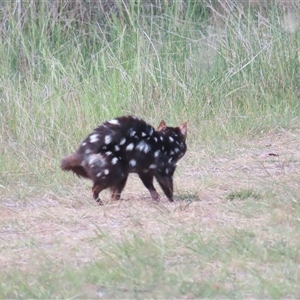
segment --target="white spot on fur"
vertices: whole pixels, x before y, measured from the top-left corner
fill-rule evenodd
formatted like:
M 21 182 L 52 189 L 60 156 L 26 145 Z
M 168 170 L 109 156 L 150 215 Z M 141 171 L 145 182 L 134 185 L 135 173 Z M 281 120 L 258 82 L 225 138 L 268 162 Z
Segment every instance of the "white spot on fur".
M 178 148 L 176 148 L 174 149 L 176 153 L 180 152 L 180 149 Z
M 133 167 L 136 166 L 136 160 L 133 159 L 129 161 L 129 165 Z
M 157 142 L 159 140 L 155 137 L 154 136 L 154 141 Z
M 171 150 L 170 155 L 173 155 L 174 153 L 174 151 L 172 151 Z
M 90 155 L 88 160 L 88 164 L 92 166 L 92 165 L 96 164 L 100 165 L 103 164 L 103 159 L 102 155 L 98 154 L 94 154 Z
M 127 151 L 130 151 L 134 148 L 134 144 L 132 143 L 130 143 L 126 148 Z
M 111 162 L 112 162 L 113 166 L 114 165 L 118 162 L 118 158 L 116 157 L 114 157 Z
M 156 152 L 155 150 L 154 157 L 158 157 L 158 156 L 160 152 L 160 150 L 157 150 Z
M 163 136 L 160 136 L 160 140 L 163 141 Z
M 169 165 L 171 163 L 173 158 L 170 158 L 168 161 Z
M 130 137 L 133 137 L 136 133 L 136 131 L 131 131 L 130 133 Z
M 148 167 L 151 169 L 155 169 L 157 167 L 156 164 L 152 164 Z
M 90 149 L 86 149 L 85 152 L 85 154 L 90 154 L 91 152 L 91 150 Z
M 83 141 L 82 146 L 85 146 L 86 144 L 86 142 L 84 142 Z
M 109 156 L 113 153 L 111 151 L 107 151 L 105 154 L 108 156 Z
M 126 140 L 126 138 L 124 138 L 120 141 L 119 145 L 121 145 L 125 144 Z
M 170 136 L 169 137 L 169 141 L 172 142 L 175 140 Z
M 89 137 L 91 138 L 89 138 L 91 143 L 95 143 L 95 142 L 99 141 L 98 134 L 94 134 Z
M 114 149 L 116 150 L 114 151 L 119 151 L 120 149 L 121 148 L 117 145 L 115 145 Z
M 88 162 L 91 166 L 96 159 L 97 159 L 96 156 L 90 156 L 88 160 Z
M 166 175 L 167 174 L 169 174 L 169 172 L 170 172 L 168 168 L 165 170 Z
M 109 135 L 106 135 L 105 138 L 105 144 L 107 144 L 111 143 L 112 139 L 113 138 Z
M 107 169 L 105 169 L 104 172 L 105 175 L 108 175 L 109 174 L 109 170 Z
M 98 172 L 96 176 L 99 177 L 101 176 L 101 172 L 99 172 L 99 174 Z
M 153 133 L 154 132 L 153 128 L 151 128 L 149 133 L 150 137 Z
M 110 120 L 109 123 L 115 125 L 119 125 L 120 124 L 118 120 L 114 119 L 112 120 Z
M 148 153 L 151 149 L 151 147 L 144 141 L 142 141 L 136 146 L 136 150 L 137 149 L 144 152 L 144 153 Z
M 144 137 L 147 135 L 145 132 L 142 132 L 141 136 Z

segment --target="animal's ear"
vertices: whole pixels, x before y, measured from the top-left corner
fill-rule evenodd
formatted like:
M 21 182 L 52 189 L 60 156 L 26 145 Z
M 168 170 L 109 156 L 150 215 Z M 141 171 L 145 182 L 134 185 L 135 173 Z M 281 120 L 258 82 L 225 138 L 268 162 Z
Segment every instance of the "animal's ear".
M 157 129 L 157 131 L 160 131 L 165 130 L 167 126 L 166 125 L 165 121 L 163 120 L 162 119 Z
M 186 139 L 187 133 L 187 122 L 184 122 L 183 124 L 179 126 L 179 128 L 181 132 L 184 137 L 184 139 Z

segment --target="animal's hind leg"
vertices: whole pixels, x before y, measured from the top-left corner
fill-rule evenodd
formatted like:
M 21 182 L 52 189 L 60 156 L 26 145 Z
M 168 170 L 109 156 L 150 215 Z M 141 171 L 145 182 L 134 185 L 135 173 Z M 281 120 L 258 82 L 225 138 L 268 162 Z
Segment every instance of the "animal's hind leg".
M 104 205 L 103 204 L 99 197 L 99 193 L 106 188 L 108 187 L 102 184 L 96 183 L 95 182 L 92 188 L 93 197 L 96 202 L 100 205 Z
M 128 175 L 123 178 L 116 184 L 110 188 L 112 193 L 111 196 L 112 200 L 120 200 L 121 193 L 125 186 L 127 181 Z
M 99 198 L 99 193 L 103 190 L 107 188 L 110 188 L 113 193 L 112 194 L 113 199 L 117 199 L 116 200 L 120 199 L 120 195 L 126 183 L 127 177 L 126 173 L 119 169 L 110 169 L 108 174 L 98 178 L 94 181 L 94 185 L 92 189 L 93 194 L 93 198 L 101 205 L 102 203 L 100 199 Z
M 153 184 L 153 174 L 149 173 L 140 173 L 138 174 L 140 178 L 145 186 L 149 191 L 153 200 L 156 201 L 160 200 L 159 199 L 159 195 L 156 190 Z

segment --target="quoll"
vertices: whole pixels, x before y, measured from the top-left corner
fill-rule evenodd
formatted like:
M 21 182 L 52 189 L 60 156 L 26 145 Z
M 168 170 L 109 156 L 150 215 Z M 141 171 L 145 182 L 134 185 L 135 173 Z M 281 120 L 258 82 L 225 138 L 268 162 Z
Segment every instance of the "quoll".
M 155 177 L 169 201 L 173 202 L 173 176 L 178 160 L 182 158 L 186 152 L 187 121 L 178 127 L 168 127 L 163 119 L 156 130 L 150 125 L 143 120 L 132 116 L 123 116 L 105 122 L 94 129 L 81 144 L 76 152 L 62 159 L 61 166 L 62 170 L 67 171 L 72 171 L 80 177 L 91 179 L 94 183 L 92 188 L 93 198 L 100 204 L 102 204 L 98 194 L 105 189 L 110 188 L 112 195 L 112 199 L 119 200 L 126 183 L 129 173 L 137 173 L 145 186 L 149 191 L 153 200 L 158 201 L 159 195 L 153 184 L 153 179 Z

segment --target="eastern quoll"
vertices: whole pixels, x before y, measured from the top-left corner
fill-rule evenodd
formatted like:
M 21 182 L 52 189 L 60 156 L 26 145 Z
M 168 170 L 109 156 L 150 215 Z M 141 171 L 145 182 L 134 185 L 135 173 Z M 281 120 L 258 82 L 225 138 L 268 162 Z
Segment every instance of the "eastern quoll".
M 177 161 L 183 157 L 187 149 L 186 143 L 187 127 L 187 122 L 177 127 L 167 127 L 165 122 L 161 121 L 156 131 L 151 125 L 141 119 L 131 116 L 124 116 L 103 123 L 96 128 L 82 143 L 76 152 L 62 159 L 61 166 L 62 170 L 68 171 L 72 171 L 80 177 L 88 178 L 92 180 L 94 184 L 92 190 L 94 199 L 101 204 L 103 204 L 99 198 L 99 193 L 106 188 L 110 188 L 112 195 L 112 199 L 119 200 L 121 193 L 125 186 L 129 173 L 137 173 L 145 186 L 149 191 L 153 200 L 158 201 L 160 197 L 153 184 L 153 178 L 155 177 L 169 201 L 173 202 L 173 175 L 176 168 Z

